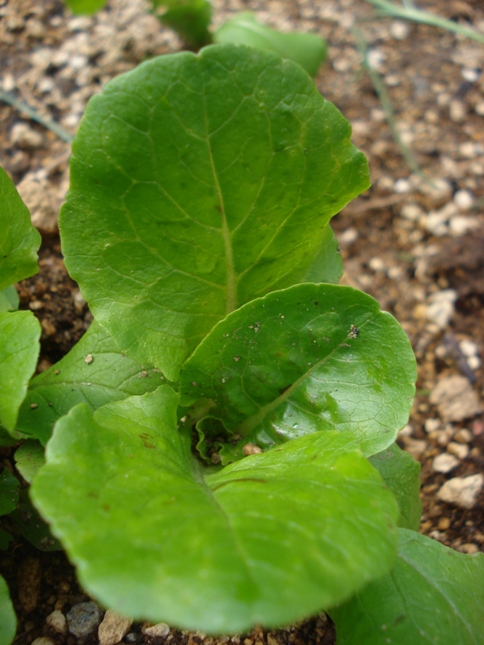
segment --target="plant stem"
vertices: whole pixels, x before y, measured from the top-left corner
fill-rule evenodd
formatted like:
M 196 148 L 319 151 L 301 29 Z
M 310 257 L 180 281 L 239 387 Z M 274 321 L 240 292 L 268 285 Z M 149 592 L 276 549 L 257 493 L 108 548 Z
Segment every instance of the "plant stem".
M 366 0 L 379 10 L 379 15 L 413 21 L 418 23 L 425 24 L 457 33 L 474 40 L 480 43 L 484 44 L 484 35 L 471 28 L 460 24 L 442 17 L 416 8 L 411 0 L 404 0 L 403 6 L 398 5 L 388 0 Z
M 73 139 L 73 135 L 58 124 L 50 119 L 41 115 L 33 108 L 26 103 L 18 99 L 7 92 L 0 90 L 0 100 L 16 109 L 27 116 L 34 121 L 40 124 L 53 132 L 60 138 L 68 143 L 72 143 Z

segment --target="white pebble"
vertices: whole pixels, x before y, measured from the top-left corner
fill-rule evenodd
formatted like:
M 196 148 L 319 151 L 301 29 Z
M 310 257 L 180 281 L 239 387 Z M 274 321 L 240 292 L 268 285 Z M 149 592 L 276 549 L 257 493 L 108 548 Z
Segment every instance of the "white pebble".
M 142 632 L 147 635 L 151 637 L 163 637 L 169 634 L 171 628 L 165 623 L 159 623 L 150 627 L 142 628 Z
M 477 217 L 458 215 L 451 219 L 449 227 L 449 231 L 452 236 L 456 237 L 460 237 L 466 234 L 476 228 L 480 227 L 480 221 Z
M 393 22 L 390 28 L 390 35 L 395 39 L 399 40 L 403 40 L 407 38 L 409 33 L 409 26 L 407 22 L 397 20 Z
M 478 474 L 462 478 L 460 477 L 453 478 L 444 483 L 437 493 L 437 497 L 443 501 L 460 507 L 469 509 L 473 507 L 484 483 L 484 475 L 480 473 Z
M 461 460 L 466 459 L 469 453 L 469 447 L 468 445 L 456 442 L 450 442 L 447 447 L 448 453 L 457 457 Z
M 411 221 L 415 221 L 422 217 L 423 211 L 419 205 L 415 203 L 408 203 L 403 206 L 401 210 L 400 215 L 404 218 Z
M 64 635 L 67 631 L 67 622 L 66 618 L 60 610 L 56 610 L 49 614 L 46 619 L 46 623 L 50 626 L 57 632 Z
M 432 469 L 436 472 L 445 473 L 449 472 L 459 464 L 459 460 L 454 456 L 446 453 L 443 453 L 434 458 L 432 465 Z
M 385 55 L 380 50 L 372 48 L 368 51 L 367 56 L 367 63 L 371 70 L 381 71 L 385 59 Z
M 437 418 L 429 418 L 425 420 L 425 422 L 424 427 L 426 432 L 429 433 L 434 432 L 440 429 L 441 427 L 441 421 Z
M 474 142 L 470 141 L 466 141 L 459 146 L 458 151 L 460 157 L 468 159 L 473 159 L 478 155 L 478 151 Z
M 475 342 L 471 340 L 466 338 L 459 342 L 459 347 L 464 356 L 468 357 L 476 355 L 478 352 L 478 347 Z
M 475 203 L 475 199 L 471 192 L 467 190 L 460 190 L 455 193 L 453 199 L 454 203 L 457 208 L 462 211 L 468 211 L 473 207 Z
M 469 366 L 472 370 L 476 370 L 480 368 L 482 363 L 480 357 L 478 356 L 471 356 L 466 359 Z
M 383 260 L 381 258 L 377 257 L 372 257 L 369 262 L 369 266 L 373 271 L 377 272 L 381 272 L 385 271 L 385 264 Z
M 458 296 L 457 292 L 450 289 L 437 292 L 430 297 L 426 310 L 426 316 L 429 321 L 434 323 L 441 329 L 447 327 L 454 312 L 454 303 Z
M 475 68 L 463 68 L 462 71 L 462 75 L 465 80 L 471 83 L 472 83 L 476 82 L 479 78 L 481 74 L 480 70 Z
M 395 192 L 400 194 L 408 192 L 411 190 L 411 185 L 410 181 L 406 178 L 401 178 L 397 180 L 396 179 L 394 186 L 394 188 Z
M 450 118 L 455 122 L 461 122 L 465 120 L 466 116 L 466 106 L 462 101 L 458 100 L 452 100 L 450 103 Z
M 484 116 L 484 101 L 481 101 L 476 104 L 475 109 L 476 113 L 481 116 Z
M 338 236 L 339 243 L 343 246 L 348 246 L 354 243 L 359 237 L 359 233 L 357 229 L 353 227 L 349 227 L 351 228 L 346 229 L 342 234 Z

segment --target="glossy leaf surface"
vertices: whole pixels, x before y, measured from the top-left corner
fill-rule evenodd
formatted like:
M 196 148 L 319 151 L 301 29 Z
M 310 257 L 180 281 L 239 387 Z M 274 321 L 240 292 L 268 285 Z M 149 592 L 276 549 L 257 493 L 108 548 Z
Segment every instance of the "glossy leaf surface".
M 70 192 L 61 213 L 61 232 L 68 271 L 79 284 L 97 320 L 113 335 L 121 349 L 140 361 L 160 368 L 168 379 L 176 380 L 183 361 L 217 322 L 246 301 L 297 282 L 308 271 L 321 247 L 326 224 L 347 202 L 369 186 L 366 158 L 350 144 L 350 126 L 334 106 L 322 98 L 311 80 L 300 67 L 264 51 L 241 47 L 211 46 L 197 56 L 187 53 L 159 57 L 112 81 L 89 104 L 73 145 Z
M 0 422 L 10 433 L 15 429 L 19 409 L 27 393 L 28 382 L 35 370 L 40 349 L 39 342 L 41 331 L 40 324 L 31 312 L 23 311 L 0 313 Z
M 38 272 L 37 253 L 41 240 L 40 235 L 31 223 L 30 214 L 17 191 L 12 181 L 4 170 L 0 167 L 0 291 L 18 281 L 33 275 Z
M 316 75 L 326 55 L 326 44 L 318 35 L 309 33 L 290 33 L 280 32 L 263 25 L 258 22 L 254 14 L 250 12 L 240 12 L 223 24 L 214 34 L 214 42 L 221 44 L 245 45 L 271 51 L 282 57 L 293 61 L 300 65 L 312 76 Z
M 285 625 L 337 602 L 390 568 L 395 554 L 397 503 L 350 434 L 321 433 L 303 437 L 270 452 L 249 457 L 212 475 L 191 456 L 191 435 L 175 431 L 178 396 L 166 385 L 155 392 L 105 406 L 92 415 L 84 405 L 78 406 L 58 422 L 46 452 L 47 462 L 33 482 L 33 499 L 64 544 L 88 593 L 122 614 L 214 633 L 230 633 L 245 630 L 255 624 Z
M 277 292 L 247 304 L 220 322 L 204 340 L 184 366 L 179 380 L 183 404 L 202 398 L 214 400 L 217 407 L 210 410 L 211 416 L 219 418 L 232 435 L 240 435 L 239 449 L 248 439 L 266 447 L 309 433 L 324 430 L 355 431 L 368 454 L 373 454 L 389 446 L 407 421 L 412 402 L 416 372 L 415 359 L 407 336 L 392 316 L 380 310 L 378 303 L 368 295 L 348 287 L 323 284 L 302 284 Z
M 433 645 L 479 645 L 483 644 L 484 624 L 484 554 L 467 555 L 454 551 L 427 537 L 405 529 L 400 529 L 399 554 L 396 564 L 389 574 L 369 586 L 344 605 L 330 613 L 336 624 L 338 645 Z
M 10 596 L 7 584 L 4 578 L 0 575 L 0 645 L 11 645 L 15 636 L 17 622 L 12 602 Z
M 78 403 L 84 402 L 92 411 L 110 402 L 122 399 L 132 395 L 139 395 L 157 388 L 164 381 L 159 371 L 136 363 L 121 353 L 111 335 L 94 321 L 87 332 L 64 358 L 47 370 L 32 379 L 27 396 L 20 410 L 17 429 L 23 433 L 35 437 L 45 444 L 50 437 L 56 421 Z
M 409 453 L 401 449 L 394 443 L 387 449 L 369 458 L 370 463 L 379 471 L 385 482 L 397 499 L 400 509 L 400 516 L 398 524 L 400 527 L 418 531 L 420 524 L 422 512 L 422 503 L 420 495 L 420 475 L 421 465 Z

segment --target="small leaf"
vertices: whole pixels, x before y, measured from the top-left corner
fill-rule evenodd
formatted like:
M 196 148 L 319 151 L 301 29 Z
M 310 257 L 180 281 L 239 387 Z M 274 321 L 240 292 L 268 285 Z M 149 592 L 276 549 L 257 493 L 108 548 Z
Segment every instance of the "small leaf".
M 420 495 L 420 476 L 421 465 L 410 454 L 400 448 L 394 443 L 385 450 L 374 455 L 369 458 L 370 463 L 379 471 L 385 482 L 397 499 L 400 509 L 400 516 L 398 524 L 400 527 L 418 531 L 420 525 L 422 510 L 422 503 Z
M 230 44 L 250 46 L 274 52 L 283 58 L 291 60 L 300 65 L 312 76 L 316 76 L 320 66 L 326 57 L 326 45 L 323 39 L 315 34 L 307 33 L 286 33 L 275 30 L 260 24 L 252 12 L 242 12 L 237 14 L 221 26 L 214 34 L 214 42 L 221 44 Z
M 45 461 L 44 450 L 43 446 L 37 441 L 31 440 L 26 440 L 16 451 L 14 457 L 17 469 L 25 480 L 30 484 L 40 468 L 44 465 Z
M 32 226 L 29 211 L 23 202 L 13 183 L 5 171 L 0 167 L 0 291 L 10 286 L 14 283 L 38 273 L 37 252 L 41 242 L 41 237 L 37 230 Z
M 19 297 L 17 292 L 14 286 L 10 285 L 11 286 L 7 287 L 2 291 L 0 291 L 0 313 L 17 310 L 19 305 Z
M 406 424 L 412 403 L 416 373 L 415 358 L 406 334 L 392 316 L 380 310 L 377 302 L 369 296 L 352 288 L 325 284 L 303 284 L 273 293 L 245 305 L 217 324 L 186 363 L 180 375 L 180 390 L 184 406 L 202 397 L 215 401 L 217 407 L 210 410 L 211 416 L 221 419 L 230 434 L 240 436 L 239 449 L 249 440 L 266 447 L 306 434 L 322 430 L 356 431 L 366 453 L 373 454 L 385 448 L 395 440 L 397 432 Z
M 400 529 L 399 556 L 394 568 L 383 578 L 372 583 L 343 606 L 329 611 L 336 624 L 338 645 L 414 645 L 478 645 L 483 642 L 484 626 L 484 554 L 467 555 L 458 553 L 423 535 L 404 529 Z
M 17 622 L 13 606 L 6 581 L 0 575 L 0 645 L 11 645 L 16 633 Z
M 9 516 L 17 533 L 26 539 L 37 549 L 46 552 L 61 550 L 62 546 L 58 540 L 52 536 L 48 525 L 39 514 L 37 510 L 30 501 L 27 489 L 23 489 L 20 494 L 20 500 L 18 506 Z
M 4 468 L 0 476 L 0 515 L 4 515 L 8 514 L 16 508 L 19 495 L 19 481 L 8 469 Z
M 156 58 L 113 80 L 89 104 L 73 144 L 70 191 L 59 218 L 67 269 L 78 283 L 96 319 L 111 333 L 121 349 L 139 362 L 159 367 L 169 380 L 175 381 L 184 360 L 219 320 L 245 302 L 300 281 L 320 251 L 329 219 L 369 185 L 366 159 L 350 144 L 350 126 L 334 106 L 322 98 L 312 81 L 301 68 L 270 53 L 245 47 L 209 46 L 196 56 L 188 52 Z
M 151 0 L 155 12 L 161 22 L 176 31 L 185 42 L 197 49 L 212 42 L 212 38 L 209 29 L 212 11 L 210 2 L 206 0 Z
M 108 0 L 65 0 L 67 7 L 75 14 L 84 14 L 88 15 L 93 14 L 100 10 L 107 4 Z
M 180 434 L 175 429 L 178 397 L 168 386 L 161 386 L 156 392 L 107 405 L 92 414 L 81 404 L 58 422 L 47 448 L 47 462 L 34 481 L 31 495 L 76 564 L 82 584 L 99 601 L 122 614 L 211 633 L 241 632 L 256 624 L 275 626 L 301 619 L 345 597 L 388 570 L 394 559 L 398 506 L 377 472 L 362 455 L 352 434 L 321 433 L 297 439 L 273 451 L 249 457 L 212 475 L 191 456 L 191 439 L 184 429 Z
M 40 349 L 39 340 L 41 332 L 40 324 L 31 312 L 25 311 L 0 313 L 0 422 L 9 432 L 13 432 L 16 425 L 19 409 L 27 393 L 28 382 L 35 370 Z
M 17 430 L 27 435 L 35 437 L 45 444 L 50 437 L 56 421 L 78 403 L 84 402 L 92 411 L 110 402 L 156 389 L 162 383 L 163 378 L 159 371 L 136 363 L 122 353 L 108 332 L 94 321 L 91 326 L 82 338 L 62 360 L 34 378 L 31 382 L 27 396 L 20 410 Z

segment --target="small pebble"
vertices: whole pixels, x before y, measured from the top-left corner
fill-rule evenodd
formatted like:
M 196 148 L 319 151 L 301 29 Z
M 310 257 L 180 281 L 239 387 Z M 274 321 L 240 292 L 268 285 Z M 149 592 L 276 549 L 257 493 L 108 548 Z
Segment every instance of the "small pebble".
M 469 339 L 464 339 L 459 342 L 459 347 L 464 356 L 469 357 L 476 355 L 478 352 L 478 348 L 477 344 L 473 341 Z
M 482 488 L 484 481 L 484 475 L 480 473 L 478 474 L 462 478 L 458 477 L 449 480 L 441 487 L 437 493 L 437 497 L 443 501 L 460 507 L 469 509 L 473 507 Z
M 459 460 L 454 456 L 446 453 L 443 453 L 434 458 L 432 465 L 432 469 L 436 472 L 445 473 L 449 472 L 453 469 L 459 464 Z
M 87 636 L 93 632 L 98 626 L 101 620 L 101 612 L 96 603 L 92 601 L 88 602 L 79 603 L 73 606 L 67 614 L 67 620 L 69 628 L 69 632 L 78 638 Z
M 342 234 L 338 236 L 338 240 L 341 246 L 349 246 L 355 242 L 359 238 L 359 233 L 357 229 L 353 227 L 349 227 L 351 228 L 346 229 Z
M 454 442 L 450 442 L 447 447 L 448 453 L 457 457 L 461 460 L 466 459 L 469 453 L 469 449 L 468 445 L 460 443 Z
M 467 358 L 467 362 L 470 368 L 475 371 L 476 370 L 480 368 L 482 363 L 480 358 L 477 356 L 471 356 Z
M 479 548 L 476 544 L 472 543 L 465 543 L 458 547 L 457 550 L 463 553 L 465 553 L 471 555 L 475 554 L 479 552 Z
M 99 645 L 115 645 L 121 641 L 128 632 L 131 627 L 133 620 L 124 617 L 111 610 L 107 610 L 98 630 Z
M 369 267 L 375 272 L 381 272 L 385 271 L 385 262 L 380 258 L 378 257 L 374 257 L 370 259 L 369 263 Z
M 441 517 L 438 522 L 438 529 L 444 531 L 450 528 L 451 523 L 449 518 L 447 517 Z
M 401 178 L 397 180 L 396 179 L 394 186 L 394 188 L 395 192 L 400 194 L 409 192 L 411 189 L 411 184 L 409 180 L 405 178 Z
M 51 639 L 47 637 L 39 637 L 32 641 L 31 645 L 55 645 L 52 639 Z
M 44 138 L 42 134 L 25 123 L 16 123 L 11 130 L 11 142 L 21 148 L 29 150 L 40 148 L 44 142 Z
M 450 107 L 449 111 L 451 120 L 455 122 L 461 122 L 465 120 L 467 112 L 465 104 L 459 100 L 452 100 L 450 103 Z
M 153 637 L 163 637 L 168 635 L 170 631 L 170 627 L 165 623 L 159 623 L 152 626 L 142 628 L 142 632 L 146 635 Z
M 429 433 L 434 432 L 440 429 L 441 427 L 441 423 L 440 419 L 436 418 L 429 418 L 425 420 L 424 427 L 426 432 Z
M 400 214 L 402 217 L 410 221 L 416 221 L 421 218 L 424 213 L 422 209 L 418 204 L 414 203 L 410 203 L 403 205 Z
M 429 399 L 430 403 L 437 406 L 439 413 L 443 420 L 447 422 L 460 421 L 481 414 L 484 410 L 480 402 L 477 394 L 467 379 L 461 376 L 456 376 L 445 377 L 440 380 L 431 392 Z
M 417 459 L 424 453 L 427 448 L 427 442 L 422 440 L 412 439 L 409 437 L 404 437 L 405 448 L 411 455 Z
M 475 199 L 471 192 L 467 190 L 458 190 L 453 197 L 453 201 L 455 205 L 459 210 L 464 211 L 468 211 L 473 207 L 475 203 Z
M 59 610 L 55 610 L 50 614 L 48 615 L 45 622 L 57 632 L 64 635 L 67 631 L 67 622 L 66 618 L 63 613 Z
M 406 22 L 398 20 L 391 23 L 390 32 L 391 37 L 397 40 L 403 40 L 407 38 L 409 34 L 410 28 L 409 24 Z
M 473 437 L 472 438 L 472 434 L 467 428 L 463 428 L 463 429 L 458 430 L 455 435 L 455 440 L 460 443 L 464 443 L 466 444 L 471 442 Z
M 454 312 L 454 303 L 457 299 L 458 295 L 456 291 L 451 289 L 447 289 L 434 293 L 429 299 L 429 303 L 426 309 L 426 316 L 428 320 L 436 324 L 440 329 L 444 329 L 447 327 Z

